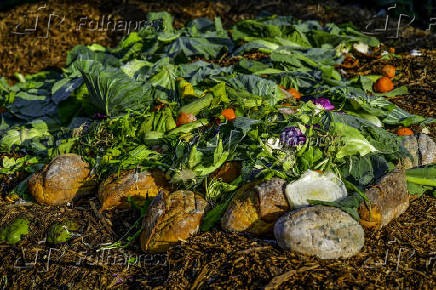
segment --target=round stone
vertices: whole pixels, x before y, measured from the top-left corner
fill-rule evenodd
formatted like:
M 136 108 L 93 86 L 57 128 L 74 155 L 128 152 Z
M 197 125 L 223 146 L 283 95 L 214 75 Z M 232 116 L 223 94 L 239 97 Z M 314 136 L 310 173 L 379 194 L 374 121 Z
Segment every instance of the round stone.
M 300 209 L 287 213 L 278 220 L 274 228 L 274 234 L 280 247 L 298 252 L 303 254 L 316 256 L 322 259 L 348 258 L 358 253 L 364 244 L 364 231 L 357 221 L 353 219 L 350 215 L 337 208 L 324 206 L 315 206 Z

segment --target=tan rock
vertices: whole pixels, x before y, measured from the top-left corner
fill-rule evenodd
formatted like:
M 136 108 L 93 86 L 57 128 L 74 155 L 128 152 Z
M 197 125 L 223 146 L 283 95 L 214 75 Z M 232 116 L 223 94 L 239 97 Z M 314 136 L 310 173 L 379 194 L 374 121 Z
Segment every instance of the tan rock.
M 34 173 L 28 181 L 27 185 L 30 193 L 38 203 L 54 205 L 64 204 L 73 200 L 76 196 L 81 195 L 90 190 L 87 180 L 89 176 L 90 171 L 88 163 L 82 160 L 81 156 L 74 154 L 65 154 L 56 157 L 38 173 Z
M 289 205 L 284 194 L 285 180 L 276 178 L 261 183 L 257 182 L 244 185 L 240 188 L 231 202 L 226 212 L 221 219 L 221 225 L 223 229 L 230 231 L 244 231 L 259 235 L 271 234 L 275 223 L 279 217 L 286 213 L 289 209 Z
M 397 169 L 381 178 L 381 179 L 376 185 L 369 188 L 365 192 L 371 204 L 361 203 L 359 210 L 360 222 L 363 226 L 370 227 L 380 228 L 388 224 L 392 220 L 401 215 L 409 206 L 409 194 L 407 189 L 407 185 L 405 171 Z
M 155 252 L 163 252 L 173 245 L 180 241 L 185 240 L 197 233 L 206 208 L 208 204 L 202 197 L 190 191 L 184 190 L 180 190 L 170 193 L 161 191 L 157 197 L 151 203 L 144 221 L 144 229 L 141 235 L 141 247 L 144 251 Z
M 101 211 L 108 210 L 118 207 L 128 207 L 130 204 L 127 199 L 131 197 L 135 203 L 140 204 L 144 203 L 147 197 L 156 197 L 160 191 L 168 192 L 168 183 L 163 173 L 159 170 L 139 172 L 139 173 L 132 169 L 133 170 L 122 171 L 119 177 L 117 173 L 113 174 L 101 183 L 98 190 L 98 196 L 102 206 Z

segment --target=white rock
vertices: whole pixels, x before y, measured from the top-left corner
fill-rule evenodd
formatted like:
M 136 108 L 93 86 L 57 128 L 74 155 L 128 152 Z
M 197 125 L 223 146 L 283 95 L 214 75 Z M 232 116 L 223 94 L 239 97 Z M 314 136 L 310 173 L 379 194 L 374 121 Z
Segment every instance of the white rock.
M 274 227 L 274 234 L 280 247 L 298 252 L 303 254 L 316 256 L 322 259 L 348 258 L 358 253 L 364 245 L 364 232 L 362 227 L 348 214 L 337 208 L 322 206 L 316 206 L 314 207 L 309 207 L 290 212 L 279 218 Z

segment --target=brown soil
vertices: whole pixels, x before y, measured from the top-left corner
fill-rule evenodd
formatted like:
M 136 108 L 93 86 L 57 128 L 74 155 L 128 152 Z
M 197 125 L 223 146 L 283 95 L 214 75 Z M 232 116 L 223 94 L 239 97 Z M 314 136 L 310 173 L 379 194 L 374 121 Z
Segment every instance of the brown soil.
M 407 52 L 414 48 L 424 48 L 431 49 L 436 47 L 436 36 L 428 31 L 417 29 L 404 24 L 397 30 L 397 20 L 392 18 L 386 31 L 378 32 L 374 30 L 384 25 L 385 17 L 372 18 L 376 12 L 349 5 L 342 5 L 334 1 L 323 1 L 321 6 L 318 1 L 293 1 L 291 6 L 287 1 L 278 0 L 273 2 L 260 0 L 250 1 L 234 0 L 210 1 L 157 1 L 153 2 L 134 0 L 125 1 L 117 0 L 97 0 L 92 2 L 81 0 L 50 0 L 42 2 L 22 5 L 8 11 L 0 12 L 0 39 L 2 44 L 0 48 L 0 76 L 4 76 L 12 81 L 14 73 L 18 72 L 24 75 L 50 69 L 58 69 L 64 66 L 67 52 L 76 45 L 81 44 L 85 45 L 95 43 L 112 47 L 116 45 L 124 34 L 123 32 L 112 32 L 106 29 L 109 15 L 111 19 L 144 20 L 148 11 L 167 11 L 175 17 L 175 26 L 179 28 L 187 21 L 194 18 L 205 17 L 212 19 L 217 16 L 221 17 L 224 25 L 228 27 L 240 20 L 255 17 L 263 10 L 282 15 L 293 15 L 302 20 L 313 19 L 319 20 L 323 24 L 330 22 L 338 24 L 351 22 L 362 31 L 374 34 L 389 45 L 395 47 L 398 52 Z M 79 28 L 81 23 L 88 23 L 92 28 L 95 22 L 102 21 L 104 16 L 106 20 L 95 31 Z M 35 26 L 35 18 L 39 16 L 36 32 L 29 31 L 24 35 L 13 34 Z M 47 25 L 51 14 L 54 14 L 51 19 L 49 30 Z M 87 20 L 80 19 L 87 16 Z
M 98 250 L 125 234 L 127 229 L 132 226 L 139 213 L 132 211 L 118 211 L 101 218 L 95 208 L 96 199 L 84 200 L 69 207 L 44 207 L 32 203 L 16 204 L 0 203 L 1 224 L 6 224 L 17 217 L 30 219 L 30 234 L 16 246 L 0 245 L 0 251 L 2 279 L 0 283 L 1 289 L 34 287 L 41 288 L 93 288 L 145 286 L 161 286 L 171 288 L 257 288 L 267 286 L 285 288 L 380 288 L 434 289 L 436 270 L 434 261 L 436 246 L 434 233 L 436 208 L 436 199 L 426 196 L 411 202 L 410 208 L 402 215 L 380 231 L 365 231 L 365 247 L 358 255 L 346 260 L 322 260 L 282 250 L 271 240 L 262 240 L 250 236 L 217 232 L 203 233 L 169 250 L 167 254 L 146 254 L 139 249 L 139 243 L 134 243 L 126 249 L 114 249 Z M 77 222 L 80 226 L 71 240 L 61 245 L 51 245 L 44 242 L 48 228 L 52 223 L 66 220 Z
M 348 260 L 321 260 L 281 250 L 274 241 L 257 239 L 251 236 L 224 233 L 219 231 L 201 234 L 174 248 L 164 255 L 150 255 L 141 251 L 137 240 L 125 249 L 109 249 L 97 251 L 107 244 L 132 235 L 134 231 L 127 233 L 141 214 L 135 210 L 114 211 L 103 215 L 98 213 L 99 203 L 95 197 L 82 199 L 68 207 L 46 207 L 31 203 L 11 203 L 0 200 L 0 227 L 21 216 L 30 219 L 30 233 L 17 246 L 0 245 L 0 288 L 127 288 L 131 287 L 198 288 L 260 288 L 386 288 L 434 289 L 436 273 L 436 248 L 435 227 L 436 199 L 426 195 L 413 201 L 406 212 L 380 231 L 365 231 L 365 246 L 361 253 Z M 105 46 L 114 46 L 123 35 L 106 32 L 72 31 L 83 16 L 94 20 L 111 13 L 114 18 L 143 19 L 148 11 L 166 10 L 175 16 L 177 27 L 181 27 L 187 19 L 205 16 L 210 18 L 221 16 L 226 27 L 239 20 L 254 17 L 263 9 L 282 14 L 295 15 L 302 19 L 319 19 L 322 23 L 331 22 L 339 23 L 351 22 L 363 30 L 375 12 L 349 6 L 341 6 L 333 1 L 323 1 L 323 5 L 299 3 L 290 4 L 286 1 L 229 1 L 212 2 L 180 1 L 146 2 L 129 0 L 127 5 L 121 5 L 121 1 L 100 0 L 90 4 L 85 1 L 60 1 L 48 0 L 46 11 L 67 16 L 62 25 L 50 27 L 49 38 L 42 38 L 47 31 L 42 28 L 37 33 L 21 36 L 10 34 L 17 24 L 26 21 L 23 17 L 39 8 L 42 4 L 22 5 L 0 14 L 0 76 L 5 76 L 12 81 L 14 72 L 28 74 L 51 68 L 60 69 L 64 64 L 67 51 L 76 45 L 96 42 Z M 392 27 L 378 37 L 399 52 L 408 52 L 413 48 L 427 48 L 420 57 L 405 56 L 388 62 L 377 59 L 360 59 L 361 65 L 354 73 L 368 74 L 376 72 L 385 62 L 395 65 L 399 72 L 394 80 L 395 86 L 406 84 L 410 89 L 409 95 L 395 97 L 390 99 L 407 111 L 436 118 L 435 73 L 435 38 L 427 32 L 410 28 L 403 28 L 399 38 L 390 38 L 395 31 Z M 81 226 L 71 240 L 61 245 L 50 245 L 44 242 L 48 228 L 52 222 L 73 220 Z M 24 175 L 0 179 L 0 193 L 8 192 Z M 237 63 L 240 59 L 225 57 L 217 63 L 224 65 Z M 264 57 L 260 52 L 244 56 L 256 59 Z M 49 13 L 44 13 L 39 22 L 46 23 Z M 432 137 L 436 137 L 436 126 L 431 126 Z M 139 262 L 134 263 L 135 257 L 140 257 Z

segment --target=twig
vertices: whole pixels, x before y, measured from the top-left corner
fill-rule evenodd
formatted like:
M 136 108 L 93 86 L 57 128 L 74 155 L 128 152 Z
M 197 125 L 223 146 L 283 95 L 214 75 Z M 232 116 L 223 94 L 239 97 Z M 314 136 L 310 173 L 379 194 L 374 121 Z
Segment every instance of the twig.
M 306 267 L 302 267 L 299 269 L 295 270 L 291 270 L 284 273 L 282 275 L 276 276 L 266 285 L 264 289 L 276 289 L 282 284 L 287 281 L 294 276 L 295 276 L 295 274 L 299 272 L 303 272 L 315 269 L 319 267 L 321 265 L 317 264 L 314 264 L 316 265 Z
M 273 247 L 271 246 L 263 246 L 259 247 L 251 248 L 243 250 L 236 252 L 236 254 L 247 254 L 255 252 L 263 251 L 264 250 L 270 249 Z
M 98 217 L 107 231 L 111 233 L 111 234 L 115 236 L 115 238 L 118 238 L 118 235 L 114 232 L 106 219 L 97 209 L 94 202 L 93 201 L 89 201 L 89 203 L 92 209 L 96 216 L 97 217 Z

